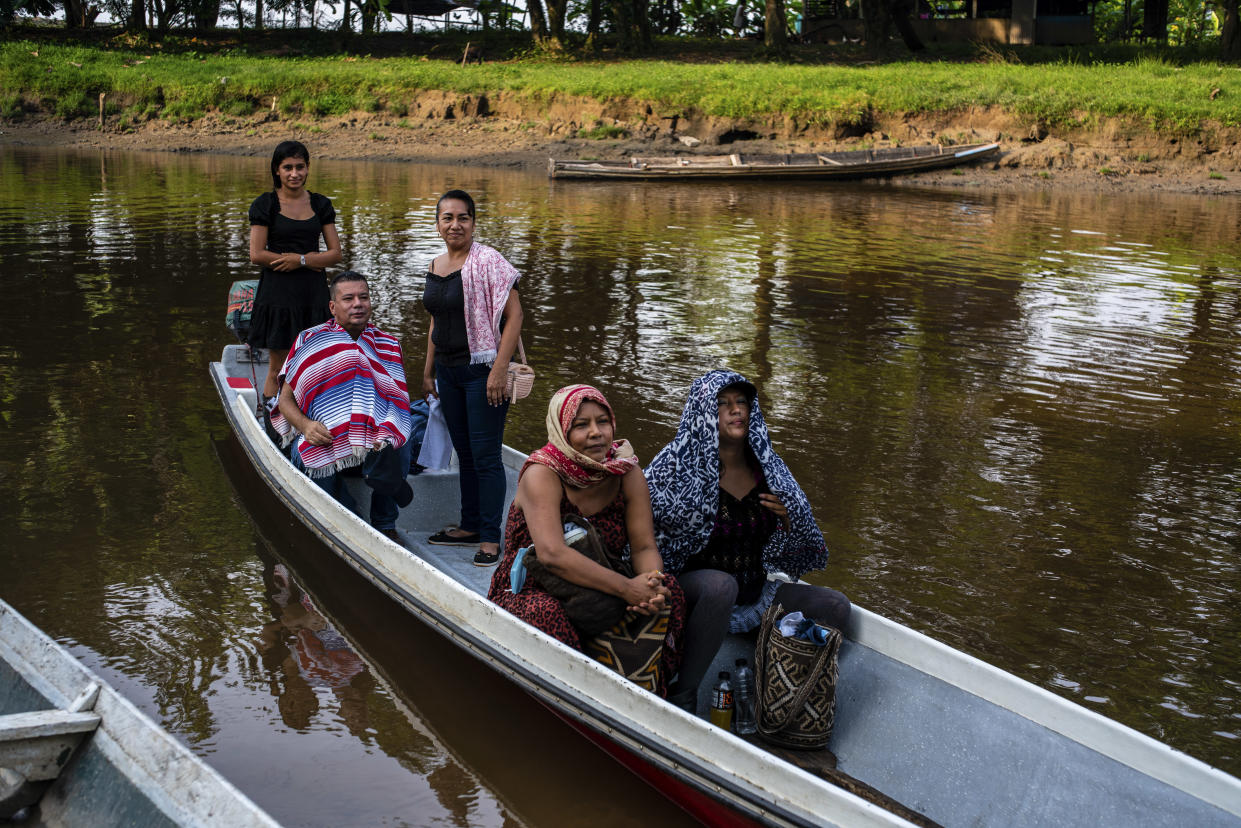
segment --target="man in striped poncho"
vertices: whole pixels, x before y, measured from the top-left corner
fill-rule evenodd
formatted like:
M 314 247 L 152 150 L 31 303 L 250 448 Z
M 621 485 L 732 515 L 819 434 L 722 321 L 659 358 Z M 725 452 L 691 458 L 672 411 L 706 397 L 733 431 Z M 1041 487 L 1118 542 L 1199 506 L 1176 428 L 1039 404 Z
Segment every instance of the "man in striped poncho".
M 400 543 L 395 527 L 399 507 L 408 505 L 413 493 L 405 479 L 410 465 L 409 435 L 411 428 L 410 403 L 399 341 L 370 323 L 372 308 L 366 276 L 349 270 L 334 277 L 330 288 L 332 320 L 299 333 L 278 378 L 281 384 L 278 412 L 271 424 L 289 446 L 292 462 L 349 509 L 357 508 L 337 472 L 359 465 L 372 490 L 370 520 L 374 527 Z

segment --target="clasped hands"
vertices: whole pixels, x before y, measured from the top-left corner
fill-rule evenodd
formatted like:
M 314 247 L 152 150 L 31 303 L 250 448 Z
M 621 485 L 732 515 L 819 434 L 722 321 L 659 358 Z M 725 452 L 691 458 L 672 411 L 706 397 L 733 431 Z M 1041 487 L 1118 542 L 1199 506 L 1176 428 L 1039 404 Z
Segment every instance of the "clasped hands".
M 664 573 L 658 569 L 638 574 L 629 580 L 629 589 L 625 599 L 630 602 L 627 609 L 643 615 L 652 615 L 661 611 L 670 604 L 670 591 L 664 584 Z

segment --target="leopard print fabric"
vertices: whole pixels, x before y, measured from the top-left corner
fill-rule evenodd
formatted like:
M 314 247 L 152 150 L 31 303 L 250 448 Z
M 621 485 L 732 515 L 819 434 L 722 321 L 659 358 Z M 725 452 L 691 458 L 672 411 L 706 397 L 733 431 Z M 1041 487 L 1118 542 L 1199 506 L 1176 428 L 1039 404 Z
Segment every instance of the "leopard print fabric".
M 583 649 L 579 634 L 568 619 L 559 601 L 528 579 L 521 592 L 516 594 L 511 591 L 510 573 L 517 550 L 532 543 L 524 512 L 513 502 L 508 514 L 505 532 L 505 552 L 494 574 L 488 594 L 489 600 L 531 625 L 579 651 Z M 562 496 L 561 514 L 578 514 L 591 522 L 610 554 L 627 557 L 628 540 L 625 520 L 625 499 L 619 491 L 614 500 L 595 515 L 585 517 L 567 498 Z M 666 692 L 666 679 L 676 673 L 681 661 L 680 643 L 685 619 L 685 596 L 675 578 L 667 575 L 665 583 L 671 594 L 669 623 L 662 656 L 661 679 L 657 694 L 664 696 Z

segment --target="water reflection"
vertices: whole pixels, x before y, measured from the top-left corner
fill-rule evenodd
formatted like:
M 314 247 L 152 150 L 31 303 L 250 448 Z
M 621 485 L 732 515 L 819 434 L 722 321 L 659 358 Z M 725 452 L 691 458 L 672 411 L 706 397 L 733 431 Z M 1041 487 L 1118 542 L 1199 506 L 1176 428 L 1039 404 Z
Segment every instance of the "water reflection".
M 382 813 L 405 822 L 467 826 L 521 824 L 518 820 L 454 754 L 393 689 L 390 682 L 378 677 L 364 658 L 302 588 L 284 563 L 269 560 L 264 567 L 264 582 L 272 619 L 262 627 L 257 644 L 270 691 L 276 699 L 281 722 L 301 734 L 321 734 L 338 742 L 313 758 L 319 769 L 312 779 L 328 774 L 367 788 L 383 805 L 349 803 L 329 819 L 317 800 L 299 821 L 305 824 L 364 824 L 382 820 Z M 353 738 L 345 743 L 368 753 L 377 750 L 396 760 L 386 779 L 363 778 L 350 766 L 359 760 L 339 744 L 342 726 Z M 283 771 L 288 773 L 297 767 L 291 762 Z
M 275 618 L 262 628 L 259 646 L 283 722 L 296 730 L 308 730 L 320 709 L 320 691 L 331 697 L 330 704 L 338 709 L 336 720 L 342 722 L 355 737 L 364 738 L 368 727 L 366 696 L 373 690 L 374 682 L 364 662 L 352 649 L 345 639 L 319 611 L 308 594 L 301 590 L 283 564 L 272 562 L 265 572 L 264 579 Z
M 374 275 L 379 324 L 400 334 L 416 374 L 426 336 L 421 274 L 439 247 L 431 227 L 437 194 L 461 185 L 479 198 L 479 238 L 503 251 L 522 271 L 527 351 L 540 376 L 534 397 L 513 407 L 506 441 L 526 451 L 544 442 L 542 405 L 557 386 L 589 378 L 615 403 L 622 432 L 646 460 L 672 435 L 689 381 L 722 362 L 757 381 L 777 446 L 810 495 L 833 554 L 827 571 L 813 576 L 871 607 L 1234 772 L 1241 771 L 1236 665 L 1241 662 L 1238 541 L 1241 522 L 1241 310 L 1240 203 L 1218 198 L 1051 194 L 925 193 L 883 186 L 550 184 L 539 175 L 458 167 L 316 162 L 312 187 L 334 199 L 347 264 Z M 223 680 L 293 683 L 255 665 L 255 632 L 271 621 L 251 530 L 205 441 L 225 428 L 203 370 L 228 338 L 220 319 L 229 282 L 251 276 L 244 209 L 267 182 L 265 159 L 79 154 L 0 149 L 0 260 L 26 302 L 5 305 L 0 355 L 1 594 L 54 634 L 74 639 L 149 688 L 161 717 L 195 744 L 215 750 L 237 729 L 210 699 Z M 319 691 L 312 725 L 341 704 Z

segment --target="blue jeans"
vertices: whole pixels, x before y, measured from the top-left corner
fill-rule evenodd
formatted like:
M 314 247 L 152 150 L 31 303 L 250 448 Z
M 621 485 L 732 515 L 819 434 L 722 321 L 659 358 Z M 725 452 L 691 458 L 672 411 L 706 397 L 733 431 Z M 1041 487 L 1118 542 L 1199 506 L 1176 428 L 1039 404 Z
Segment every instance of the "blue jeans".
M 395 529 L 399 508 L 394 498 L 372 488 L 369 521 L 373 527 L 382 530 Z M 340 474 L 334 473 L 327 476 L 310 479 L 348 509 L 360 516 L 357 505 Z M 411 460 L 411 443 L 407 440 L 403 446 L 397 450 L 401 469 L 408 471 Z M 372 472 L 379 457 L 379 452 L 370 451 L 362 463 L 362 471 L 364 475 Z M 295 466 L 305 474 L 306 470 L 294 445 L 290 447 L 290 458 Z
M 506 489 L 506 475 L 502 460 L 503 431 L 509 402 L 494 407 L 487 402 L 485 385 L 492 366 L 484 364 L 460 366 L 445 366 L 436 362 L 437 391 L 453 447 L 457 454 L 460 468 L 461 515 L 459 528 L 468 532 L 478 532 L 483 543 L 499 543 Z

